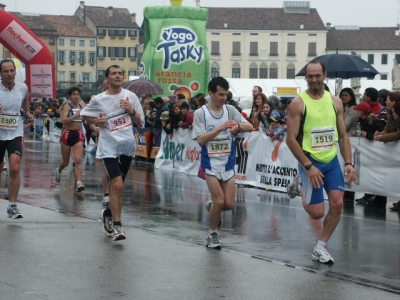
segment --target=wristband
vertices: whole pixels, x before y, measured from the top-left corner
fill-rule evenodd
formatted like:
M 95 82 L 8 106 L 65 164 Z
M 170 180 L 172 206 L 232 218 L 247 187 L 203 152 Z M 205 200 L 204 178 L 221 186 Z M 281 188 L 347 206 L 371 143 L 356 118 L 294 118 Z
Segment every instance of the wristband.
M 132 114 L 128 114 L 131 116 L 135 116 L 136 115 L 136 111 L 134 109 Z
M 343 165 L 345 166 L 350 165 L 354 168 L 354 165 L 352 163 L 348 162 L 347 162 Z

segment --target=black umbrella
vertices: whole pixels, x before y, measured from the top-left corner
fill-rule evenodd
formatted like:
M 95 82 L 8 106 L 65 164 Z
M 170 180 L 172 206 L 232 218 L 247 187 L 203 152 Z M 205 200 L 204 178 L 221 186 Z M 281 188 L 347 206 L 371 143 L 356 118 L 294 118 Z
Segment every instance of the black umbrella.
M 146 94 L 154 95 L 161 94 L 163 93 L 163 89 L 156 83 L 150 80 L 146 79 L 137 79 L 125 83 L 122 87 L 128 90 L 129 90 L 134 93 L 139 95 Z
M 338 78 L 347 79 L 351 78 L 362 77 L 373 78 L 377 74 L 379 74 L 379 72 L 367 62 L 361 58 L 357 56 L 353 55 L 341 54 L 329 54 L 316 57 L 315 59 L 321 62 L 325 65 L 326 71 L 328 74 L 328 78 Z M 305 76 L 305 65 L 295 76 Z

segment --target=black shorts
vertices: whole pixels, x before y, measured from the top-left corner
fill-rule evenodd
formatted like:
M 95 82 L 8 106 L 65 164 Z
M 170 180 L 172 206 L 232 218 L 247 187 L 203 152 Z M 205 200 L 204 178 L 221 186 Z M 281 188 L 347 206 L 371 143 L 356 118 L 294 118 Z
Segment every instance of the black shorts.
M 119 176 L 121 176 L 123 180 L 124 181 L 129 170 L 133 158 L 130 156 L 121 155 L 119 158 L 103 158 L 102 161 L 106 171 L 109 182 L 110 181 Z
M 21 136 L 13 139 L 12 140 L 0 141 L 0 162 L 1 164 L 4 160 L 4 156 L 6 149 L 7 151 L 8 157 L 12 154 L 16 154 L 20 156 L 21 158 L 22 154 L 22 143 L 23 139 Z
M 77 130 L 64 129 L 61 135 L 60 140 L 64 145 L 72 147 L 76 144 L 85 140 L 85 136 L 82 130 L 81 129 Z

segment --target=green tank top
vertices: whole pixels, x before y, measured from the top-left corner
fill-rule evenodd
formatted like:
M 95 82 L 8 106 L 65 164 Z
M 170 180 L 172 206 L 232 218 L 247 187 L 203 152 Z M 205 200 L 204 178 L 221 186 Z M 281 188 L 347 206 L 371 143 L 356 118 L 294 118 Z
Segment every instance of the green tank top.
M 324 163 L 328 163 L 336 156 L 337 150 L 338 133 L 337 128 L 337 112 L 330 93 L 326 91 L 323 97 L 318 100 L 312 99 L 305 91 L 299 94 L 304 103 L 304 110 L 298 137 L 297 138 L 303 150 L 309 153 L 316 160 Z

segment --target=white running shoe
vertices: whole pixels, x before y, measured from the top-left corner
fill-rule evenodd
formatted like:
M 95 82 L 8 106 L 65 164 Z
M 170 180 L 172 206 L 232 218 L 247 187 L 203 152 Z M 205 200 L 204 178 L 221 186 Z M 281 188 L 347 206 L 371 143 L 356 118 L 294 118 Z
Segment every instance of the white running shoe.
M 317 261 L 318 261 L 321 263 L 328 264 L 332 264 L 334 263 L 334 259 L 333 258 L 329 253 L 326 248 L 322 248 L 315 246 L 312 255 L 312 260 Z

